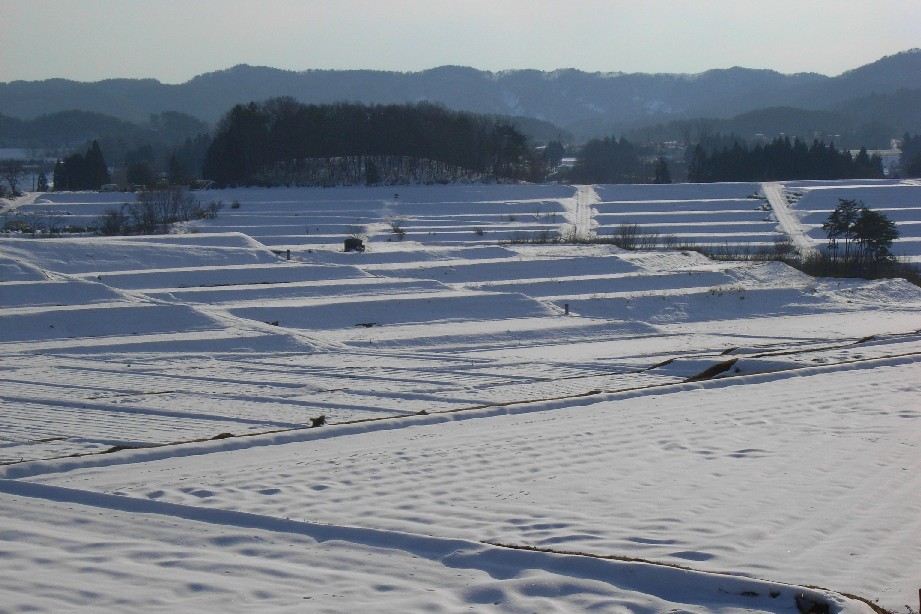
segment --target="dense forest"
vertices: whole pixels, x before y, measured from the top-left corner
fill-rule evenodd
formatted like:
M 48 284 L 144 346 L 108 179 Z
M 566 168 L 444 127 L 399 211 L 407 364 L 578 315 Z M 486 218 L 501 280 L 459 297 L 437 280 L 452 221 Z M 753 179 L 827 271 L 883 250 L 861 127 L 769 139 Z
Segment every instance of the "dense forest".
M 511 179 L 539 178 L 543 169 L 534 167 L 542 163 L 529 150 L 525 136 L 509 122 L 490 117 L 455 111 L 429 103 L 367 106 L 360 104 L 306 105 L 287 97 L 233 107 L 220 121 L 204 161 L 203 176 L 219 185 L 329 185 L 329 175 L 311 175 L 309 168 L 327 169 L 336 165 L 307 162 L 319 160 L 349 160 L 353 168 L 357 157 L 373 158 L 372 166 L 362 163 L 347 182 L 379 183 L 406 182 L 408 177 L 394 179 L 378 172 L 385 158 L 391 157 L 415 167 L 418 161 L 429 161 L 448 169 L 461 169 L 484 178 Z

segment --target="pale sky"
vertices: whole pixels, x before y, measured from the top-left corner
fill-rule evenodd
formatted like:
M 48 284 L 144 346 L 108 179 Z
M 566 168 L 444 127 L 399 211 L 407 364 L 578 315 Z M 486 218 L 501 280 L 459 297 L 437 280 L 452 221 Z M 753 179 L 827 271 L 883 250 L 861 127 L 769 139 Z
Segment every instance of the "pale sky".
M 469 66 L 483 70 L 576 68 L 584 71 L 697 73 L 708 69 L 736 66 L 773 69 L 784 73 L 815 72 L 833 76 L 900 51 L 921 47 L 921 0 L 567 0 L 0 0 L 0 82 L 61 77 L 83 82 L 110 78 L 154 78 L 166 83 L 182 83 L 199 74 L 245 64 L 300 71 L 310 69 L 366 69 L 414 71 L 446 65 Z

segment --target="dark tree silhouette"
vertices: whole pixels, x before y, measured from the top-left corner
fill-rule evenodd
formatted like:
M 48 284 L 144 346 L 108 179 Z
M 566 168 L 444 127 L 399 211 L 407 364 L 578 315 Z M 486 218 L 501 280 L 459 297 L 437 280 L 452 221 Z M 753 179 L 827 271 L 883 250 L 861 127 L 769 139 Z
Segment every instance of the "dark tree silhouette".
M 672 181 L 670 172 L 667 161 L 661 156 L 657 161 L 655 166 L 653 183 L 658 184 L 670 184 Z
M 866 208 L 862 208 L 853 226 L 854 237 L 859 247 L 859 257 L 861 261 L 884 260 L 892 257 L 890 249 L 892 244 L 899 236 L 898 228 L 885 214 Z
M 736 141 L 731 145 L 709 151 L 700 143 L 693 149 L 689 161 L 689 181 L 696 182 L 761 181 L 803 179 L 883 178 L 882 159 L 877 155 L 870 156 L 864 147 L 855 159 L 847 150 L 838 151 L 832 143 L 827 145 L 821 141 L 815 139 L 810 147 L 800 140 L 783 137 L 764 145 L 759 144 L 750 149 L 746 144 Z
M 360 104 L 304 105 L 288 97 L 271 99 L 259 104 L 237 105 L 221 120 L 204 159 L 203 175 L 220 185 L 271 184 L 288 181 L 366 183 L 391 182 L 393 174 L 408 173 L 424 160 L 497 177 L 515 179 L 528 178 L 532 168 L 532 160 L 524 135 L 508 122 L 500 119 L 449 110 L 432 104 L 364 106 Z
M 644 166 L 640 160 L 638 148 L 624 138 L 618 139 L 609 137 L 604 139 L 594 139 L 585 144 L 577 157 L 570 176 L 573 183 L 647 183 L 649 179 L 647 174 L 648 168 Z
M 18 196 L 20 193 L 19 186 L 24 170 L 24 166 L 21 160 L 13 159 L 4 160 L 3 167 L 3 176 L 9 187 L 12 196 Z
M 836 261 L 839 257 L 845 262 L 862 263 L 885 260 L 891 258 L 891 245 L 899 236 L 897 227 L 885 214 L 871 210 L 861 201 L 845 199 L 840 199 L 839 205 L 830 214 L 822 226 L 829 240 L 829 250 L 832 260 Z M 844 238 L 845 244 L 844 255 L 840 257 L 837 242 L 839 238 Z M 851 249 L 851 244 L 855 244 L 855 249 Z
M 544 158 L 548 165 L 555 167 L 560 165 L 565 154 L 565 149 L 562 143 L 559 140 L 549 141 L 544 151 Z
M 912 136 L 906 132 L 903 137 L 901 144 L 900 169 L 902 177 L 921 177 L 921 135 Z
M 56 162 L 53 173 L 55 191 L 70 190 L 99 190 L 103 184 L 109 183 L 110 179 L 108 168 L 98 142 L 94 140 L 89 150 L 83 155 L 75 153 Z

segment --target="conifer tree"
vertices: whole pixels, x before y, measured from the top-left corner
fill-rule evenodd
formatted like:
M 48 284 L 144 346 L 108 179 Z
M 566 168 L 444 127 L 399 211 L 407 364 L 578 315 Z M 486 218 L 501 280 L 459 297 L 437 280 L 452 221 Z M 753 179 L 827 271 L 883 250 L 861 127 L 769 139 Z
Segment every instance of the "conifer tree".
M 669 168 L 667 162 L 664 157 L 659 157 L 656 163 L 654 174 L 654 184 L 671 184 L 671 177 Z
M 103 184 L 109 183 L 110 179 L 108 168 L 101 150 L 98 141 L 94 140 L 91 145 L 84 158 L 85 162 L 84 174 L 84 189 L 95 190 L 99 190 Z

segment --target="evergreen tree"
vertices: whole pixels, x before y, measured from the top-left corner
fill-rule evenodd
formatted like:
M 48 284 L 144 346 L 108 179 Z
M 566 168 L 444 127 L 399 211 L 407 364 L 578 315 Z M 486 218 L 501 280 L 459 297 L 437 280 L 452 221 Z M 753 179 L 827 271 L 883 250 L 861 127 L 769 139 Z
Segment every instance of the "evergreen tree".
M 912 136 L 906 132 L 903 136 L 901 143 L 900 169 L 903 177 L 921 177 L 921 135 Z
M 654 184 L 671 184 L 671 176 L 667 161 L 663 157 L 659 157 L 656 163 L 654 173 Z
M 902 167 L 903 170 L 902 175 L 905 177 L 921 177 L 921 154 L 919 154 L 914 158 L 908 162 L 907 166 Z
M 565 154 L 565 148 L 559 140 L 549 141 L 544 151 L 544 158 L 548 165 L 555 167 L 560 165 Z
M 43 169 L 39 174 L 37 178 L 37 190 L 40 192 L 45 192 L 49 190 L 48 179 L 46 174 Z
M 66 174 L 66 168 L 63 161 L 59 159 L 55 163 L 53 169 L 53 189 L 56 191 L 62 191 L 67 189 L 68 180 Z
M 55 163 L 53 174 L 55 191 L 72 190 L 99 190 L 102 185 L 110 181 L 110 176 L 102 153 L 97 141 L 93 141 L 91 146 L 85 155 L 74 153 Z
M 837 239 L 843 237 L 845 241 L 844 261 L 866 262 L 883 260 L 891 256 L 890 249 L 893 242 L 900 235 L 896 226 L 884 213 L 871 210 L 861 201 L 844 199 L 840 199 L 839 204 L 822 225 L 829 239 L 829 249 L 832 253 L 832 258 L 837 260 Z M 856 244 L 856 248 L 851 251 L 850 247 L 851 243 Z
M 169 185 L 180 185 L 186 182 L 186 175 L 185 170 L 182 166 L 175 152 L 170 157 L 168 165 L 168 170 L 167 175 Z
M 698 143 L 693 150 L 693 154 L 689 162 L 688 173 L 688 181 L 694 183 L 703 183 L 712 181 L 709 175 L 707 154 L 701 144 Z
M 865 206 L 863 202 L 849 199 L 839 199 L 839 204 L 836 208 L 828 217 L 822 226 L 829 240 L 829 249 L 832 253 L 833 260 L 838 257 L 838 247 L 837 243 L 839 238 L 844 238 L 845 243 L 844 260 L 850 260 L 850 243 L 854 236 L 854 225 L 861 211 Z
M 84 189 L 93 190 L 99 190 L 102 185 L 110 182 L 110 176 L 108 168 L 98 142 L 94 140 L 91 145 L 84 158 L 85 164 Z
M 139 160 L 128 165 L 126 175 L 127 183 L 133 186 L 143 186 L 147 188 L 153 187 L 156 182 L 155 176 L 150 166 L 146 161 Z
M 852 227 L 854 239 L 857 243 L 859 248 L 858 257 L 859 261 L 883 260 L 891 257 L 890 248 L 894 240 L 898 238 L 899 234 L 896 226 L 885 214 L 862 207 Z

